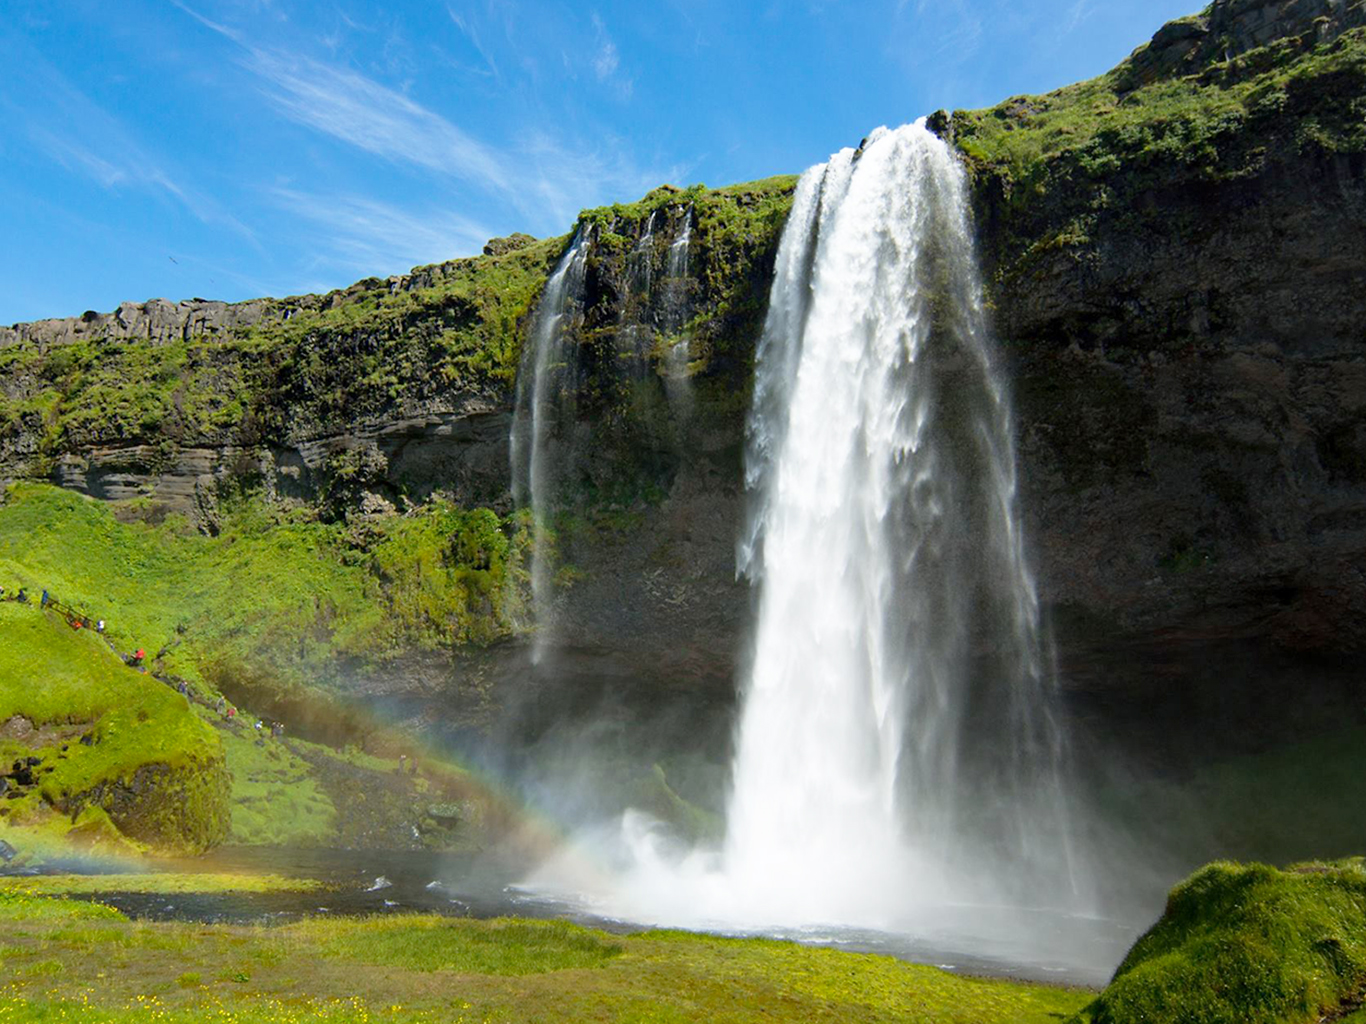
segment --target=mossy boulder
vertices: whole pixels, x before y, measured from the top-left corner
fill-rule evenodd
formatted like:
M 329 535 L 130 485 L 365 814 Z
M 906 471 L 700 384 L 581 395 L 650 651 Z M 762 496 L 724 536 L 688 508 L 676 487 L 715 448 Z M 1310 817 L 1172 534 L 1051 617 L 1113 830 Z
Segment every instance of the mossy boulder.
M 1263 864 L 1211 863 L 1171 891 L 1163 918 L 1136 943 L 1101 996 L 1076 1020 L 1093 1024 L 1297 1024 L 1342 1019 L 1357 1009 L 1366 990 L 1366 862 L 1357 858 L 1333 863 L 1308 863 L 1281 870 Z

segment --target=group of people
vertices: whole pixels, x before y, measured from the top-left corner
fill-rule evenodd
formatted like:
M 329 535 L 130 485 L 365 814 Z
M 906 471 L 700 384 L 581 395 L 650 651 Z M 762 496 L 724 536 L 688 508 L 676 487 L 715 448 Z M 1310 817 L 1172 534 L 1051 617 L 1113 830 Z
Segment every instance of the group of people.
M 257 718 L 253 726 L 259 738 L 263 738 L 267 729 L 271 738 L 282 739 L 284 735 L 284 725 L 279 722 L 267 723 L 262 719 Z M 237 717 L 237 708 L 225 700 L 227 699 L 220 694 L 215 705 L 215 712 L 229 722 L 234 722 Z
M 100 634 L 104 634 L 106 625 L 103 619 L 92 620 L 87 616 L 82 615 L 70 608 L 62 605 L 47 589 L 43 589 L 40 598 L 40 610 L 46 610 L 50 608 L 58 612 L 74 630 L 87 629 Z M 5 587 L 0 586 L 0 600 L 7 600 L 22 604 L 30 604 L 31 600 L 25 587 L 19 587 L 12 596 Z
M 89 629 L 100 635 L 105 634 L 106 624 L 104 619 L 97 619 L 92 623 L 89 617 L 77 613 L 72 609 L 61 604 L 44 588 L 40 600 L 41 610 L 53 609 L 63 616 L 73 629 Z M 256 719 L 254 726 L 258 738 L 262 740 L 268 727 L 270 738 L 283 739 L 285 726 L 279 722 L 266 723 L 263 719 Z M 132 652 L 120 656 L 125 665 L 142 673 L 147 674 L 145 649 L 139 648 Z M 228 722 L 235 722 L 238 710 L 219 695 L 215 707 L 216 712 Z M 10 594 L 5 587 L 0 586 L 0 601 L 12 601 L 23 604 L 32 603 L 25 587 L 20 587 L 15 594 Z M 177 691 L 188 700 L 195 700 L 187 680 L 177 679 L 175 683 Z

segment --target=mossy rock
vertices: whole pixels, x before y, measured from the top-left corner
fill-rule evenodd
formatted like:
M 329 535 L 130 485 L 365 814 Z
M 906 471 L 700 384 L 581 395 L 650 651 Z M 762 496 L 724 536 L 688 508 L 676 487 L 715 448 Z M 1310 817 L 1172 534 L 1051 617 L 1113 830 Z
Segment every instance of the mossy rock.
M 1162 919 L 1136 943 L 1101 996 L 1076 1020 L 1093 1024 L 1297 1024 L 1340 1019 L 1357 1009 L 1366 990 L 1366 869 L 1361 858 L 1329 863 L 1308 863 L 1281 870 L 1264 865 L 1217 862 L 1204 868 L 1172 890 Z

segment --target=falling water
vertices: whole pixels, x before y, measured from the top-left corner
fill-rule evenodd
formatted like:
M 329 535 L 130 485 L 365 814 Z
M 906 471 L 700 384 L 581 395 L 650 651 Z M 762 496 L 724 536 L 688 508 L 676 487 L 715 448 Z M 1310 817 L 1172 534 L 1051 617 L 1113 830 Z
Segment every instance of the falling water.
M 550 641 L 553 621 L 550 547 L 547 520 L 557 480 L 550 435 L 557 420 L 572 421 L 575 359 L 566 339 L 566 330 L 583 296 L 589 242 L 586 231 L 580 231 L 547 282 L 536 311 L 533 329 L 518 377 L 516 403 L 510 441 L 513 494 L 516 505 L 531 508 L 533 530 L 530 575 L 536 631 L 532 659 L 539 663 Z
M 1050 711 L 1051 672 L 1020 526 L 1011 409 L 989 336 L 967 214 L 965 176 L 946 144 L 919 124 L 873 134 L 860 152 L 843 151 L 802 177 L 781 246 L 769 314 L 757 357 L 754 403 L 748 425 L 747 478 L 753 513 L 740 549 L 740 566 L 759 586 L 755 649 L 739 727 L 724 860 L 727 875 L 777 892 L 815 891 L 811 912 L 844 916 L 873 912 L 891 894 L 934 901 L 973 898 L 1013 881 L 1038 899 L 1043 879 L 1070 886 L 1060 779 L 1061 741 Z
M 687 373 L 691 355 L 688 334 L 683 330 L 688 314 L 688 275 L 693 211 L 691 207 L 684 211 L 681 228 L 668 250 L 663 314 L 661 324 L 668 347 L 664 359 L 664 379 L 670 402 L 680 420 L 688 420 L 692 406 L 692 395 Z
M 946 145 L 920 124 L 874 132 L 859 151 L 845 149 L 801 177 L 779 249 L 767 318 L 758 350 L 747 437 L 746 480 L 752 510 L 738 545 L 739 568 L 757 587 L 755 634 L 737 732 L 725 839 L 719 849 L 687 847 L 642 813 L 628 812 L 621 824 L 628 856 L 605 897 L 587 897 L 623 917 L 699 927 L 798 930 L 817 925 L 940 934 L 965 906 L 1077 907 L 1062 780 L 1063 744 L 1053 716 L 1052 666 L 1021 531 L 1011 407 L 986 320 L 968 216 L 965 174 Z M 1032 909 L 991 921 L 976 936 L 1037 938 Z M 535 884 L 560 891 L 582 883 L 547 871 Z

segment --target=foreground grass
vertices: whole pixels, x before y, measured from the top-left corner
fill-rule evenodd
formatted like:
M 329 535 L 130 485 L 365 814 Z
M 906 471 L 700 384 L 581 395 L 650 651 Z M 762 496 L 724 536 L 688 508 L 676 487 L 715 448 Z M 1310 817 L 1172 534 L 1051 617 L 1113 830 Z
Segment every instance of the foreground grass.
M 11 981 L 0 989 L 0 1022 L 19 1021 L 300 1021 L 492 1022 L 875 1021 L 1041 1024 L 1075 1012 L 1091 997 L 1088 993 L 968 978 L 891 959 L 764 940 L 736 940 L 668 932 L 615 936 L 563 922 L 454 920 L 428 916 L 315 919 L 275 929 L 129 922 L 107 909 L 72 901 L 11 896 L 0 898 L 0 961 Z
M 268 874 L 212 872 L 138 872 L 99 874 L 49 874 L 0 878 L 0 899 L 10 898 L 70 895 L 96 895 L 104 893 L 135 893 L 158 894 L 181 893 L 249 893 L 318 891 L 327 887 L 321 881 Z

